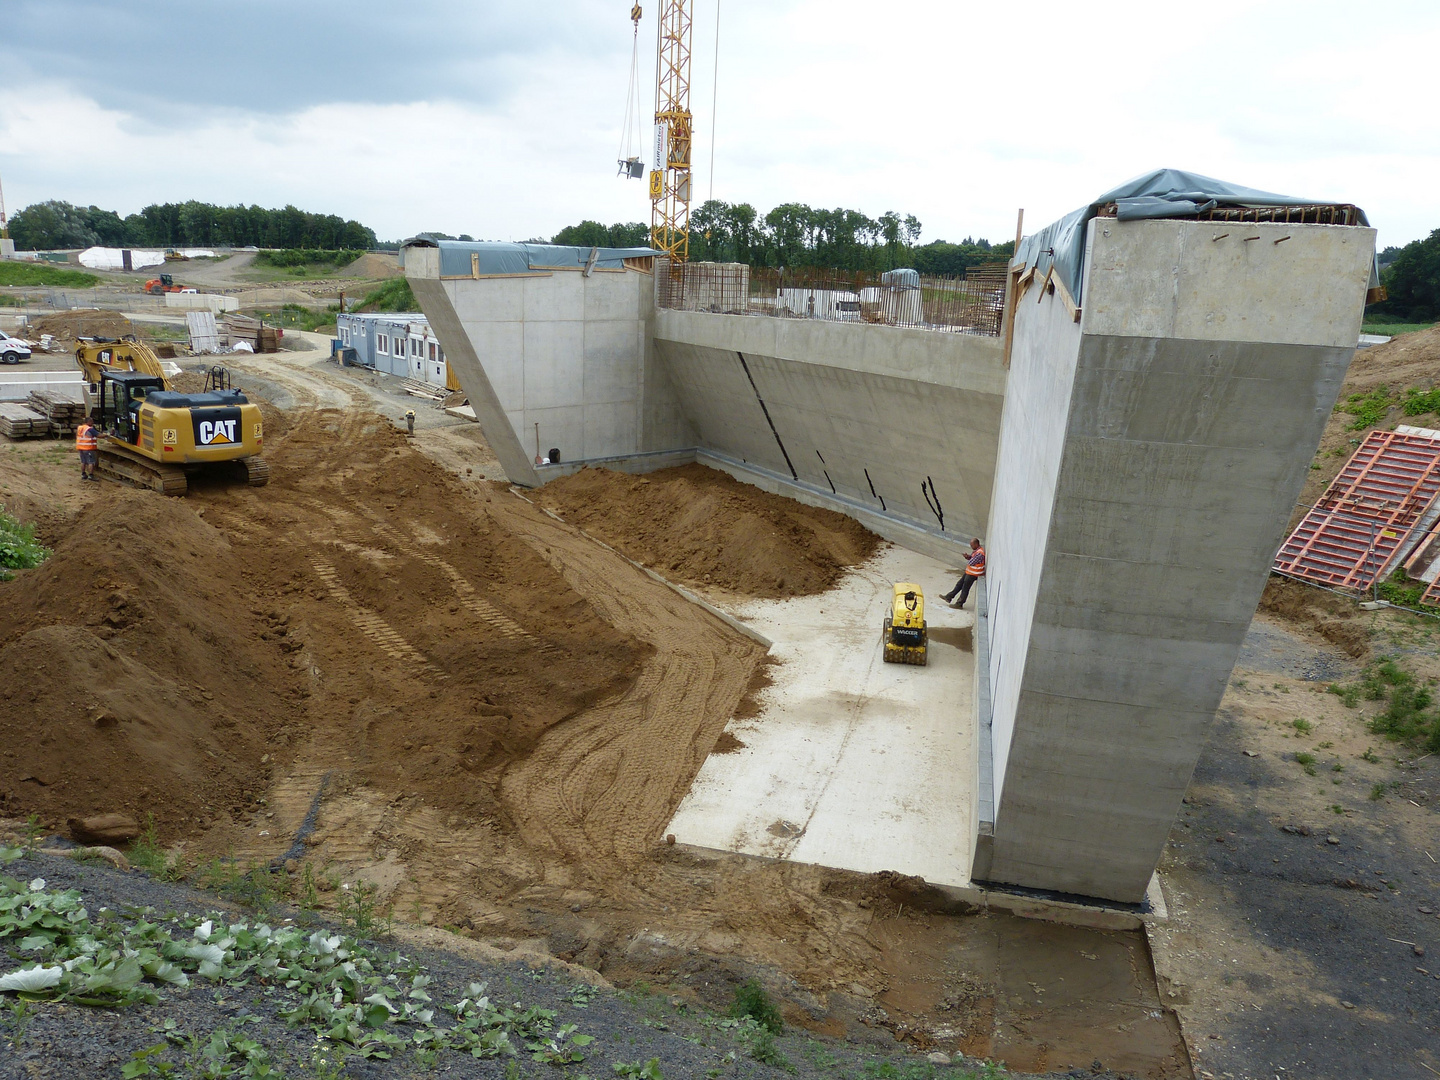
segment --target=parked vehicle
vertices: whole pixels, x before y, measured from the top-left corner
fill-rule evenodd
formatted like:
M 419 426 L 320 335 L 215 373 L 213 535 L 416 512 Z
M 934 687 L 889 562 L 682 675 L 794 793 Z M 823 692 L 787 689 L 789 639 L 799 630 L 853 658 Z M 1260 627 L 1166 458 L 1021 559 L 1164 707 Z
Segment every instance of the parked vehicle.
M 3 331 L 0 331 L 0 363 L 11 364 L 17 364 L 23 360 L 29 360 L 32 355 L 31 347 L 27 341 L 10 336 Z

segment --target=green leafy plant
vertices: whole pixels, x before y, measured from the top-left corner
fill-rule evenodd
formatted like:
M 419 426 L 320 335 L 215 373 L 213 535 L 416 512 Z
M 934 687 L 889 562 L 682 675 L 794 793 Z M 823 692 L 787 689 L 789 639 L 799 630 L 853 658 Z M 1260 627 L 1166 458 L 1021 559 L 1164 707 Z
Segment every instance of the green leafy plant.
M 50 554 L 50 550 L 36 541 L 33 524 L 24 524 L 4 511 L 4 507 L 0 505 L 0 580 L 10 580 L 6 569 L 29 569 L 40 565 Z
M 1301 766 L 1307 774 L 1312 776 L 1316 775 L 1315 763 L 1316 759 L 1313 754 L 1306 752 L 1297 752 L 1294 757 L 1297 764 Z
M 784 1028 L 783 1018 L 778 1007 L 757 979 L 752 978 L 736 988 L 729 1012 L 733 1018 L 750 1018 L 761 1027 L 773 1034 L 781 1034 Z
M 1302 718 L 1297 718 L 1292 721 L 1292 725 L 1296 730 L 1302 734 L 1307 734 L 1313 731 L 1313 725 L 1308 721 Z
M 1398 397 L 1386 385 L 1380 385 L 1365 393 L 1352 394 L 1336 408 L 1354 417 L 1353 421 L 1348 426 L 1348 430 L 1361 430 L 1376 426 L 1384 421 L 1389 411 L 1398 401 Z
M 653 1057 L 643 1064 L 633 1063 L 617 1062 L 612 1065 L 613 1072 L 618 1076 L 638 1078 L 636 1080 L 664 1080 L 658 1057 Z
M 168 1049 L 167 1043 L 163 1042 L 132 1053 L 130 1060 L 122 1065 L 121 1076 L 124 1080 L 141 1077 L 169 1077 L 175 1075 L 175 1066 L 159 1057 Z
M 1372 748 L 1367 747 L 1365 751 L 1360 755 L 1363 760 L 1373 763 L 1378 763 L 1380 759 L 1374 752 Z
M 1369 797 L 1373 801 L 1378 801 L 1384 798 L 1386 787 L 1385 783 L 1376 783 L 1372 785 Z
M 1332 683 L 1327 688 L 1328 692 L 1340 697 L 1343 704 L 1348 708 L 1356 708 L 1359 703 L 1361 690 L 1357 684 L 1340 685 Z

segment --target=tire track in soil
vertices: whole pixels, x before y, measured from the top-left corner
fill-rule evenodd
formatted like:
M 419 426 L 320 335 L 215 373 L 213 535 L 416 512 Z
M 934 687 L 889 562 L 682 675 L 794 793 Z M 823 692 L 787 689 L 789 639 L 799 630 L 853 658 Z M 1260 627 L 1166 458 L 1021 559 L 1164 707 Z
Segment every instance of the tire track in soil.
M 611 625 L 655 647 L 636 682 L 620 699 L 592 708 L 545 733 L 527 757 L 508 768 L 501 782 L 502 799 L 515 815 L 527 845 L 580 865 L 594 878 L 616 886 L 662 841 L 662 831 L 737 707 L 764 649 L 631 566 L 628 562 L 522 499 L 498 500 L 491 514 L 510 532 L 539 552 Z

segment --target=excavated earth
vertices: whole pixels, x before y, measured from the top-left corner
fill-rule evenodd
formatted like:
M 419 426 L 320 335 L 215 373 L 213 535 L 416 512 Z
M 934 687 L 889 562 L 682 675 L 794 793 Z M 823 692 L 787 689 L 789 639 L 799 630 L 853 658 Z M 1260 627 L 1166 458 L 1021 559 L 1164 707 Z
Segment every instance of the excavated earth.
M 529 955 L 546 955 L 723 1009 L 740 980 L 761 977 L 792 1021 L 833 1037 L 998 1058 L 1019 1071 L 1103 1066 L 1139 1077 L 1190 1075 L 1174 1015 L 1161 1004 L 1144 934 L 1071 928 L 964 909 L 921 882 L 667 846 L 665 825 L 734 714 L 752 712 L 767 680 L 762 647 L 581 532 L 579 525 L 666 573 L 725 592 L 770 596 L 821 591 L 876 549 L 876 540 L 850 521 L 783 501 L 701 468 L 676 469 L 648 480 L 591 473 L 529 496 L 475 476 L 443 429 L 407 440 L 361 386 L 301 354 L 246 360 L 246 383 L 286 408 L 264 405 L 271 484 L 259 489 L 202 480 L 184 500 L 79 480 L 67 457 L 0 443 L 0 502 L 39 525 L 53 557 L 0 588 L 0 816 L 38 815 L 47 829 L 64 831 L 67 818 L 118 811 L 148 821 L 187 866 L 218 859 L 275 868 L 297 898 L 308 879 L 331 908 L 347 887 L 372 889 L 379 910 Z

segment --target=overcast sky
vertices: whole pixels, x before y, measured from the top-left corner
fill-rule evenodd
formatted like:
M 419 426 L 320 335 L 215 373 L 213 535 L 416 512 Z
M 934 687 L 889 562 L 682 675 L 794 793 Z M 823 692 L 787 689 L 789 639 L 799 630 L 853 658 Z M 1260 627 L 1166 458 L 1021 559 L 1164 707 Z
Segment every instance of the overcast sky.
M 717 0 L 696 0 L 692 105 L 696 118 L 696 204 L 710 194 L 710 134 L 715 133 L 713 196 L 766 209 L 785 201 L 918 216 L 925 239 L 1010 238 L 1021 205 L 1029 232 L 1136 174 L 1160 167 L 1182 168 L 1266 190 L 1362 205 L 1386 245 L 1407 243 L 1440 226 L 1440 98 L 1434 70 L 1440 53 L 1440 3 L 1430 0 L 1256 0 L 1202 5 L 916 0 L 719 0 L 718 102 L 713 94 Z M 150 202 L 186 200 L 299 207 L 358 219 L 389 240 L 432 229 L 502 240 L 544 236 L 583 218 L 649 221 L 643 182 L 615 178 L 631 52 L 630 0 L 451 0 L 223 0 L 2 0 L 0 13 L 0 174 L 8 211 L 51 197 L 131 213 Z M 656 0 L 642 0 L 641 61 L 646 116 L 653 110 Z

